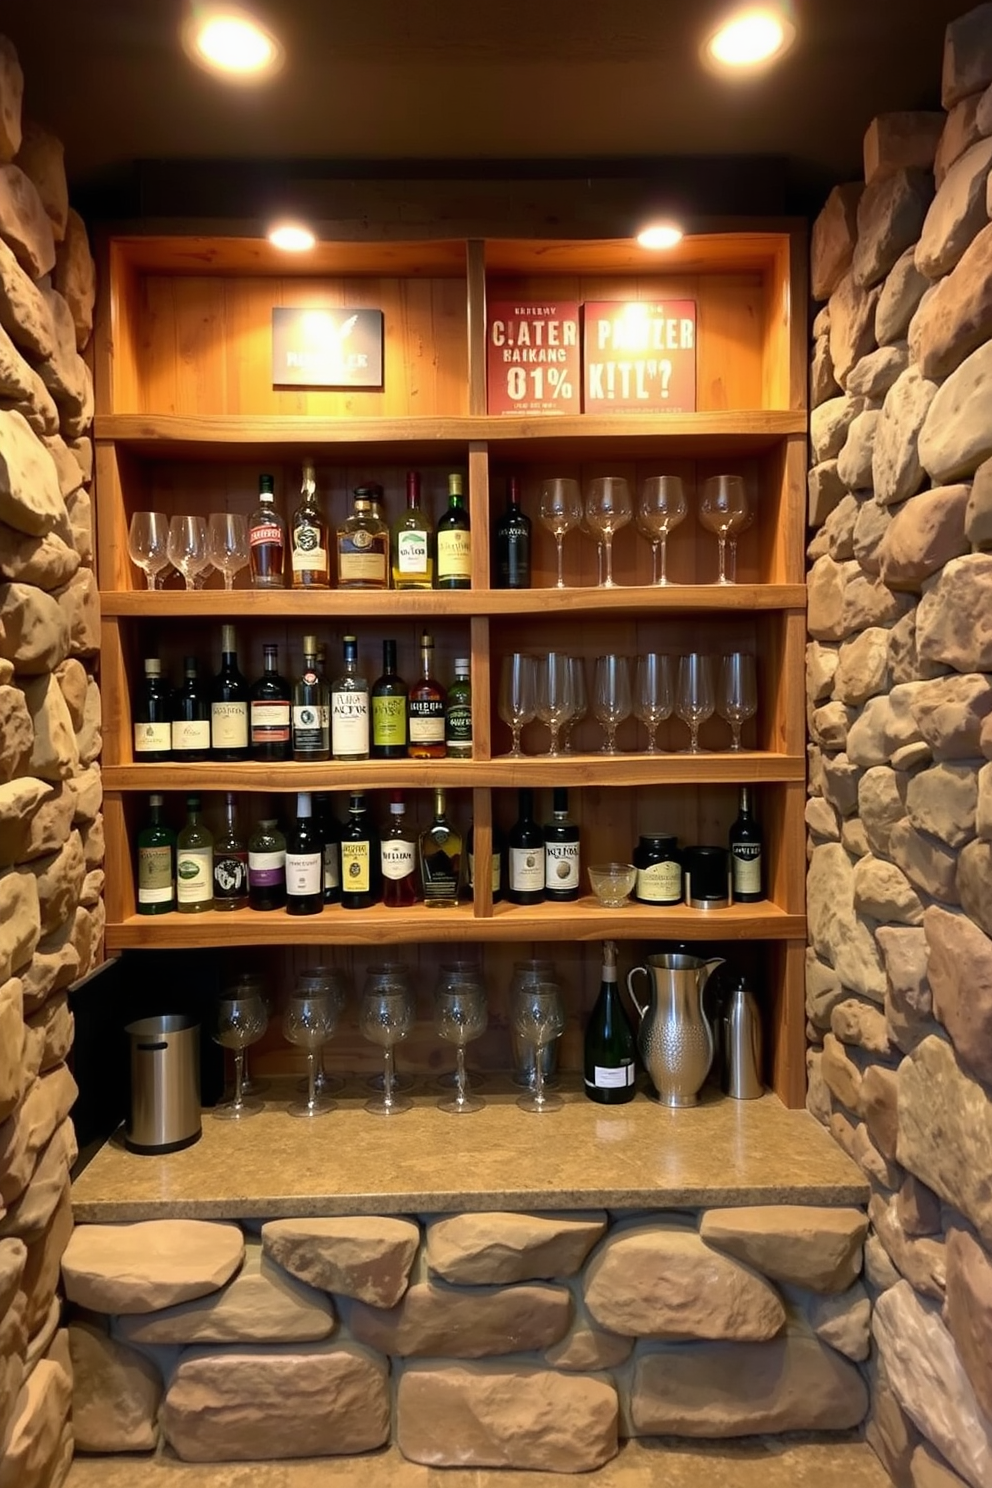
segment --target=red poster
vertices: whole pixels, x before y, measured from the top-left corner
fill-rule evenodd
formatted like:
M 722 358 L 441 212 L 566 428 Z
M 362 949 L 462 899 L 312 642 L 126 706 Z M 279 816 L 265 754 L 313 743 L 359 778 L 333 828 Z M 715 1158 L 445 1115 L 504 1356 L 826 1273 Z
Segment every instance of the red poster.
M 533 415 L 576 414 L 580 412 L 580 362 L 577 301 L 549 301 L 543 302 L 499 301 L 489 303 L 487 319 L 487 404 L 489 415 Z
M 696 303 L 688 299 L 662 302 L 596 301 L 583 304 L 584 413 L 629 412 L 682 413 L 696 410 Z

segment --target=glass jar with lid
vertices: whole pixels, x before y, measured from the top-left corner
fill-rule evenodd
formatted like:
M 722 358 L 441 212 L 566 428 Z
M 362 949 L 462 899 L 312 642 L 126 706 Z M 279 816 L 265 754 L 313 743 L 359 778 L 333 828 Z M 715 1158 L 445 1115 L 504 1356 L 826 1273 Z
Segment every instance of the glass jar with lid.
M 683 859 L 675 836 L 666 834 L 646 834 L 640 836 L 631 860 L 638 871 L 633 895 L 637 902 L 659 907 L 680 904 L 683 900 Z

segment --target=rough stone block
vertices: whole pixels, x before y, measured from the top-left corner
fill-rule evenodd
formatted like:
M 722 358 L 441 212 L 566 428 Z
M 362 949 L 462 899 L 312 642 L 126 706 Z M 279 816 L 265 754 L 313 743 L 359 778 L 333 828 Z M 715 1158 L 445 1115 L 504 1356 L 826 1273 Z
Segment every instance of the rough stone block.
M 5 1120 L 15 1108 L 23 1093 L 25 1076 L 22 1064 L 25 1035 L 23 1017 L 23 985 L 19 978 L 13 977 L 0 984 L 0 1120 Z
M 842 394 L 814 408 L 810 417 L 810 438 L 814 465 L 837 457 L 845 442 L 851 423 L 863 409 L 863 400 Z
M 938 382 L 943 380 L 992 335 L 992 290 L 988 284 L 992 272 L 992 224 L 987 224 L 976 235 L 953 270 L 941 281 L 914 318 L 912 325 L 911 355 L 925 377 Z
M 400 1300 L 407 1288 L 412 1264 L 421 1240 L 418 1224 L 404 1218 L 364 1217 L 275 1220 L 262 1225 L 263 1248 L 277 1263 L 294 1276 L 316 1288 L 364 1301 L 376 1307 L 389 1308 Z
M 932 280 L 937 280 L 951 270 L 988 219 L 986 208 L 986 183 L 992 163 L 992 140 L 982 139 L 973 145 L 951 166 L 930 206 L 917 244 L 915 258 L 916 268 Z
M 97 1312 L 128 1314 L 152 1311 L 214 1292 L 224 1285 L 242 1264 L 245 1246 L 241 1232 L 237 1225 L 193 1220 L 160 1220 L 114 1225 L 80 1225 L 75 1231 L 63 1261 L 63 1278 L 68 1299 Z
M 831 1012 L 830 1029 L 834 1036 L 842 1042 L 887 1059 L 891 1052 L 884 1014 L 874 1005 L 861 999 L 849 998 L 835 1005 Z
M 913 1175 L 907 1174 L 897 1194 L 895 1207 L 903 1232 L 910 1237 L 928 1237 L 941 1234 L 941 1207 L 939 1198 L 932 1190 Z
M 0 522 L 0 576 L 36 586 L 47 592 L 58 588 L 69 580 L 79 568 L 80 557 L 55 531 L 39 537 L 21 533 Z
M 879 287 L 864 291 L 854 280 L 853 271 L 849 269 L 844 273 L 830 297 L 830 351 L 836 379 L 841 387 L 845 387 L 848 375 L 856 363 L 874 348 L 874 321 L 879 292 Z
M 84 223 L 78 213 L 70 208 L 67 215 L 65 235 L 57 250 L 53 286 L 68 304 L 74 324 L 77 350 L 82 351 L 88 343 L 92 331 L 95 296 L 95 268 Z M 90 480 L 92 473 L 92 452 L 90 452 L 90 474 L 84 474 L 84 480 Z
M 941 85 L 941 102 L 944 110 L 950 110 L 964 98 L 983 91 L 992 81 L 992 5 L 985 3 L 977 5 L 949 23 L 945 31 Z
M 908 1053 L 933 1030 L 931 993 L 927 975 L 927 945 L 923 929 L 879 926 L 875 937 L 884 958 L 887 982 L 885 998 L 885 1013 L 890 1038 L 903 1053 Z
M 977 759 L 981 752 L 981 732 L 984 721 L 992 712 L 992 686 L 987 678 L 978 672 L 944 677 L 928 682 L 917 690 L 912 700 L 911 709 L 925 740 L 938 760 Z
M 14 1416 L 0 1461 L 0 1488 L 46 1488 L 53 1481 L 53 1468 L 61 1460 L 64 1427 L 69 1415 L 71 1396 L 71 1382 L 63 1370 L 51 1361 L 41 1360 L 28 1377 L 18 1397 Z
M 938 838 L 952 848 L 961 847 L 975 836 L 978 793 L 977 776 L 974 764 L 941 763 L 920 772 L 909 781 L 907 797 L 908 817 L 916 830 Z
M 855 282 L 864 290 L 883 281 L 905 249 L 917 243 L 934 193 L 933 175 L 929 169 L 896 168 L 870 179 L 860 199 L 857 214 L 858 236 L 853 255 L 852 265 Z
M 872 408 L 864 411 L 853 420 L 847 432 L 846 440 L 837 457 L 837 477 L 849 491 L 867 490 L 872 485 L 872 463 L 876 428 L 881 415 L 879 409 Z M 855 520 L 861 506 L 860 501 L 854 508 Z M 853 557 L 853 534 L 852 530 L 852 550 L 842 556 Z M 884 397 L 884 391 L 878 395 Z
M 33 775 L 51 782 L 61 782 L 79 771 L 78 747 L 70 713 L 62 692 L 54 675 L 48 673 L 24 682 L 23 691 L 32 722 L 34 734 L 29 766 Z
M 972 1222 L 986 1245 L 992 1245 L 992 1195 L 988 1185 L 986 1155 L 992 1142 L 992 1107 L 982 1086 L 963 1071 L 950 1044 L 933 1035 L 924 1039 L 903 1061 L 898 1070 L 898 1161 Z
M 56 599 L 31 584 L 13 583 L 0 583 L 0 654 L 12 661 L 19 673 L 35 675 L 52 672 L 69 652 L 69 627 Z
M 41 537 L 65 518 L 65 505 L 61 495 L 55 463 L 50 453 L 36 436 L 22 414 L 11 410 L 0 410 L 0 520 L 19 531 Z
M 852 1112 L 859 1113 L 861 1109 L 861 1089 L 863 1077 L 861 1068 L 842 1043 L 831 1032 L 824 1035 L 821 1071 L 823 1078 L 835 1099 Z
M 91 764 L 66 783 L 66 788 L 75 796 L 75 807 L 73 817 L 74 824 L 93 821 L 100 810 L 103 798 L 102 777 L 99 765 Z
M 992 843 L 980 840 L 968 843 L 961 851 L 958 866 L 956 886 L 961 905 L 965 910 L 988 934 L 992 935 Z
M 481 1212 L 444 1217 L 430 1222 L 426 1235 L 426 1260 L 429 1270 L 451 1284 L 502 1284 L 575 1275 L 580 1270 L 590 1250 L 606 1231 L 605 1213 L 547 1215 Z
M 0 872 L 0 983 L 7 981 L 14 973 L 21 971 L 33 956 L 40 934 L 40 913 L 37 883 L 29 868 L 15 869 Z
M 816 340 L 810 371 L 810 407 L 814 408 L 837 394 L 840 390 L 835 378 L 829 348 L 829 336 L 823 335 Z
M 93 565 L 95 551 L 92 504 L 90 495 L 81 487 L 66 499 L 66 509 L 72 543 L 83 564 Z
M 809 525 L 815 528 L 821 526 L 846 494 L 845 487 L 838 474 L 838 461 L 833 459 L 814 466 L 809 470 L 807 478 L 808 494 L 808 517 Z
M 868 1358 L 870 1347 L 871 1302 L 862 1284 L 857 1282 L 846 1291 L 838 1294 L 810 1295 L 805 1306 L 807 1320 L 817 1337 L 848 1358 L 858 1362 Z
M 859 565 L 854 559 L 839 564 L 832 557 L 824 556 L 816 561 L 808 575 L 808 629 L 811 636 L 820 641 L 839 641 L 849 633 L 845 602 L 848 585 L 859 573 Z
M 918 1293 L 938 1302 L 943 1302 L 946 1280 L 945 1246 L 942 1239 L 907 1237 L 903 1231 L 895 1202 L 886 1200 L 880 1193 L 874 1192 L 869 1202 L 869 1217 L 874 1231 L 899 1274 L 907 1279 Z
M 0 1125 L 0 1203 L 9 1206 L 24 1192 L 36 1167 L 38 1155 L 50 1140 L 55 1131 L 65 1120 L 78 1093 L 74 1079 L 66 1066 L 59 1066 L 33 1082 L 10 1117 Z
M 29 1244 L 27 1261 L 22 1286 L 28 1302 L 27 1321 L 29 1336 L 33 1339 L 48 1318 L 51 1335 L 56 1329 L 59 1309 L 53 1309 L 52 1305 L 59 1279 L 60 1262 L 72 1232 L 73 1224 L 69 1183 L 67 1177 L 49 1226 L 39 1238 Z M 38 1352 L 43 1352 L 48 1340 L 46 1336 Z
M 570 1330 L 563 1339 L 546 1350 L 544 1356 L 546 1363 L 554 1368 L 570 1372 L 593 1372 L 612 1369 L 626 1362 L 633 1350 L 633 1340 L 599 1328 L 585 1317 L 575 1319 Z
M 959 1223 L 949 1228 L 946 1235 L 947 1281 L 943 1319 L 957 1347 L 957 1352 L 982 1411 L 992 1422 L 992 1264 L 987 1253 L 970 1232 Z
M 539 1282 L 505 1287 L 476 1287 L 464 1292 L 437 1282 L 414 1283 L 395 1307 L 386 1309 L 355 1300 L 345 1304 L 345 1319 L 355 1340 L 388 1355 L 473 1358 L 547 1348 L 564 1337 L 572 1320 L 572 1297 L 566 1288 Z
M 60 1203 L 64 1198 L 68 1180 L 71 1152 L 67 1150 L 65 1134 L 60 1126 L 41 1153 L 27 1186 L 0 1221 L 0 1237 L 13 1236 L 32 1246 L 44 1236 Z
M 21 111 L 23 96 L 23 74 L 14 45 L 6 36 L 0 36 L 0 161 L 11 161 L 20 149 L 22 138 L 22 122 Z
M 49 356 L 53 349 L 54 329 L 51 322 L 51 313 L 41 291 L 30 276 L 22 269 L 11 249 L 0 238 L 0 325 L 14 344 L 29 361 L 36 362 Z
M 876 501 L 883 505 L 893 505 L 906 500 L 920 489 L 924 479 L 924 464 L 919 444 L 929 411 L 938 393 L 937 384 L 923 377 L 918 367 L 910 365 L 886 393 L 881 416 L 876 427 L 872 463 L 872 474 Z
M 860 181 L 834 187 L 813 226 L 811 237 L 811 280 L 813 297 L 817 300 L 827 300 L 833 293 L 851 264 L 857 236 L 857 207 L 865 186 Z
M 17 153 L 16 163 L 33 183 L 51 223 L 55 242 L 61 242 L 65 235 L 68 210 L 68 191 L 64 161 L 64 149 L 61 141 L 52 133 L 33 121 L 26 121 L 23 126 L 21 147 Z
M 870 929 L 859 917 L 854 908 L 853 866 L 842 846 L 831 842 L 815 848 L 811 856 L 807 880 L 809 938 L 820 959 L 833 967 L 844 985 L 881 1004 L 885 992 L 885 977 L 877 947 Z
M 843 644 L 839 653 L 833 691 L 834 696 L 845 704 L 857 707 L 873 696 L 888 692 L 890 684 L 888 649 L 888 630 L 877 626 L 868 628 Z
M 7 866 L 24 860 L 34 821 L 43 803 L 54 795 L 52 787 L 43 781 L 23 776 L 0 784 L 0 865 Z
M 840 823 L 836 812 L 832 805 L 822 797 L 809 799 L 805 811 L 805 818 L 807 829 L 813 837 L 826 841 L 840 841 Z
M 941 185 L 949 169 L 963 153 L 990 131 L 981 129 L 979 122 L 979 107 L 983 94 L 972 94 L 955 105 L 946 116 L 934 159 L 934 176 L 937 187 Z
M 879 553 L 881 541 L 892 519 L 892 514 L 887 506 L 882 505 L 872 498 L 861 503 L 856 521 L 853 540 L 854 556 L 865 573 L 877 577 L 880 571 Z
M 0 164 L 0 225 L 3 237 L 26 272 L 36 281 L 49 273 L 55 266 L 55 241 L 50 221 L 35 185 L 16 164 Z
M 107 1453 L 145 1451 L 153 1450 L 158 1441 L 157 1414 L 162 1395 L 162 1382 L 156 1367 L 139 1352 L 109 1337 L 104 1330 L 88 1322 L 78 1321 L 71 1324 L 68 1331 L 73 1373 L 72 1415 L 76 1445 L 80 1451 Z
M 27 870 L 33 874 L 37 884 L 42 935 L 50 934 L 71 915 L 78 902 L 86 867 L 79 831 L 74 829 L 58 853 L 35 860 L 27 865 Z
M 29 1012 L 41 1007 L 52 992 L 67 986 L 76 978 L 79 968 L 79 955 L 72 941 L 73 923 L 68 923 L 59 927 L 56 932 L 39 940 L 34 954 L 23 968 L 21 975 L 24 991 L 25 1012 Z
M 903 339 L 924 294 L 931 283 L 915 266 L 915 245 L 905 250 L 889 273 L 882 288 L 877 305 L 875 319 L 875 337 L 880 347 L 890 345 Z
M 908 1470 L 911 1488 L 960 1488 L 964 1481 L 957 1473 L 953 1472 L 936 1450 L 927 1443 L 921 1441 L 913 1451 Z
M 875 180 L 909 168 L 928 170 L 933 165 L 936 151 L 944 128 L 944 114 L 939 112 L 905 111 L 881 113 L 871 121 L 865 134 L 863 148 L 865 181 L 870 185 Z
M 924 580 L 944 567 L 947 562 L 968 552 L 969 545 L 964 528 L 970 489 L 969 484 L 956 484 L 924 492 L 902 503 L 881 543 L 879 552 L 882 580 L 891 589 L 920 592 Z
M 730 1209 L 713 1209 L 702 1214 L 699 1233 L 705 1241 L 773 1278 L 819 1292 L 842 1291 L 851 1285 L 861 1270 L 861 1249 L 867 1229 L 867 1219 L 860 1210 L 798 1205 L 772 1205 Z
M 919 437 L 918 449 L 919 459 L 935 485 L 953 481 L 972 475 L 981 463 L 992 454 L 992 411 L 990 407 L 989 384 L 992 377 L 992 342 L 986 342 L 962 361 L 940 387 L 930 403 Z
M 5 1436 L 13 1415 L 15 1405 L 25 1377 L 25 1358 L 27 1345 L 26 1298 L 22 1295 L 15 1295 L 10 1306 L 0 1313 L 0 1431 Z M 3 1265 L 2 1244 L 20 1242 L 0 1242 L 0 1265 Z

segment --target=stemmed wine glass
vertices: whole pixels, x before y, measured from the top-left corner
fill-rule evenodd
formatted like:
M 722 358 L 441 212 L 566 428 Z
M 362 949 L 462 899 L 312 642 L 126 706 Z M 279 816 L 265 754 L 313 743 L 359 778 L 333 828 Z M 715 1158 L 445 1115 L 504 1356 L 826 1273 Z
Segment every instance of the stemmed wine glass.
M 225 996 L 232 998 L 239 998 L 255 996 L 261 1000 L 267 1021 L 271 1019 L 273 1011 L 273 1004 L 270 990 L 265 977 L 261 972 L 247 971 L 241 973 L 225 992 Z M 268 1090 L 270 1082 L 253 1074 L 251 1070 L 247 1049 L 245 1049 L 242 1088 L 244 1096 L 257 1096 Z
M 364 1108 L 371 1113 L 387 1116 L 411 1110 L 412 1100 L 396 1091 L 394 1076 L 393 1051 L 395 1044 L 407 1038 L 415 1023 L 414 999 L 405 978 L 392 977 L 385 973 L 368 978 L 360 1003 L 359 1024 L 364 1036 L 384 1050 L 383 1090 L 381 1098 L 369 1098 Z
M 478 976 L 472 972 L 459 972 L 456 966 L 443 966 L 434 999 L 434 1025 L 440 1038 L 456 1045 L 455 1094 L 440 1098 L 437 1104 L 442 1111 L 453 1114 L 469 1113 L 481 1109 L 485 1103 L 482 1098 L 469 1093 L 465 1059 L 465 1045 L 483 1034 L 487 1026 L 487 1011 L 485 989 Z
M 554 1042 L 546 1044 L 538 1050 L 520 1036 L 511 1018 L 510 1025 L 513 1065 L 513 1083 L 534 1090 L 536 1083 L 536 1062 L 539 1054 L 542 1067 L 542 1075 L 545 1087 L 555 1085 L 557 1081 L 557 1048 Z M 526 988 L 548 983 L 560 988 L 555 964 L 552 960 L 530 959 L 514 962 L 509 991 L 511 1006 Z
M 260 1039 L 266 1031 L 268 1016 L 262 999 L 257 993 L 244 996 L 220 999 L 217 1004 L 212 1035 L 216 1043 L 235 1052 L 235 1084 L 233 1098 L 217 1104 L 213 1114 L 219 1119 L 242 1119 L 260 1112 L 264 1106 L 257 1098 L 245 1097 L 243 1086 L 245 1055 L 246 1048 Z
M 556 983 L 543 981 L 525 985 L 513 994 L 511 1013 L 513 1028 L 522 1041 L 534 1049 L 534 1063 L 535 1079 L 534 1089 L 518 1097 L 517 1103 L 520 1108 L 530 1113 L 539 1114 L 560 1108 L 563 1103 L 559 1095 L 545 1093 L 542 1049 L 560 1036 L 564 1028 L 564 1011 L 559 989 Z
M 597 477 L 590 482 L 586 495 L 585 510 L 586 525 L 601 543 L 605 551 L 605 576 L 602 581 L 601 587 L 615 587 L 612 571 L 612 543 L 614 534 L 631 521 L 633 513 L 629 484 L 625 478 L 616 476 Z
M 549 755 L 559 755 L 559 733 L 562 726 L 567 722 L 573 711 L 571 658 L 561 652 L 550 652 L 538 670 L 537 683 L 536 716 L 550 729 Z
M 588 695 L 584 662 L 582 657 L 572 656 L 568 658 L 572 693 L 572 710 L 562 725 L 562 742 L 561 747 L 563 753 L 572 753 L 571 737 L 574 725 L 586 717 L 588 710 Z
M 291 1102 L 287 1109 L 291 1116 L 310 1117 L 332 1110 L 335 1104 L 327 1095 L 316 1090 L 317 1056 L 332 1034 L 338 1021 L 338 1006 L 331 992 L 326 990 L 290 995 L 283 1017 L 283 1033 L 287 1041 L 305 1049 L 307 1056 L 307 1097 Z
M 158 589 L 158 574 L 169 566 L 170 559 L 168 550 L 169 528 L 168 519 L 164 513 L 152 511 L 133 513 L 129 526 L 128 545 L 129 554 L 134 564 L 144 571 L 148 590 Z
M 210 513 L 208 527 L 208 551 L 211 564 L 223 573 L 225 590 L 231 591 L 234 586 L 234 576 L 249 563 L 249 545 L 247 524 L 243 515 L 236 513 Z
M 724 656 L 722 661 L 720 699 L 717 711 L 729 723 L 732 733 L 731 751 L 738 751 L 742 748 L 741 733 L 743 723 L 753 717 L 757 710 L 757 698 L 754 656 L 746 653 L 736 652 Z
M 544 482 L 541 488 L 539 513 L 542 524 L 555 537 L 557 548 L 557 574 L 556 587 L 565 588 L 563 573 L 563 537 L 581 523 L 583 511 L 579 481 L 569 478 L 553 478 Z
M 663 475 L 645 479 L 642 483 L 637 513 L 637 528 L 651 542 L 652 556 L 652 585 L 666 585 L 670 582 L 667 577 L 667 534 L 681 523 L 687 514 L 687 504 L 683 482 L 679 477 Z
M 709 656 L 699 653 L 691 653 L 680 657 L 676 706 L 676 713 L 688 725 L 690 732 L 690 742 L 685 752 L 697 753 L 701 751 L 698 740 L 699 728 L 714 712 L 714 693 L 710 660 Z
M 196 583 L 211 565 L 208 549 L 207 526 L 203 516 L 187 516 L 175 515 L 170 521 L 168 539 L 168 554 L 171 564 L 183 574 L 187 591 L 201 586 Z
M 631 713 L 632 707 L 629 665 L 626 656 L 608 654 L 596 658 L 594 692 L 594 714 L 605 730 L 606 738 L 600 752 L 617 753 L 616 734 L 618 727 Z
M 670 658 L 663 653 L 648 653 L 638 657 L 636 670 L 634 712 L 636 718 L 645 726 L 648 736 L 647 752 L 652 753 L 658 752 L 656 736 L 659 725 L 670 716 L 673 708 L 673 695 Z
M 503 658 L 498 703 L 499 716 L 512 730 L 512 743 L 509 756 L 521 757 L 520 734 L 523 726 L 534 719 L 536 712 L 536 670 L 534 657 L 519 653 L 514 653 Z
M 330 996 L 335 1006 L 338 1020 L 347 1002 L 349 982 L 347 973 L 329 966 L 318 965 L 306 968 L 300 972 L 296 980 L 295 995 L 300 996 L 326 994 Z M 347 1082 L 341 1077 L 328 1074 L 325 1067 L 324 1056 L 325 1045 L 321 1044 L 317 1051 L 315 1079 L 315 1088 L 318 1093 L 328 1095 L 341 1091 Z M 296 1087 L 303 1092 L 308 1090 L 309 1080 L 306 1076 Z
M 750 520 L 750 510 L 743 478 L 735 475 L 722 475 L 709 478 L 705 481 L 699 508 L 700 524 L 717 535 L 719 546 L 719 584 L 734 583 L 736 578 L 736 534 L 745 528 Z M 729 576 L 727 570 L 726 551 L 728 536 L 731 540 L 731 559 Z

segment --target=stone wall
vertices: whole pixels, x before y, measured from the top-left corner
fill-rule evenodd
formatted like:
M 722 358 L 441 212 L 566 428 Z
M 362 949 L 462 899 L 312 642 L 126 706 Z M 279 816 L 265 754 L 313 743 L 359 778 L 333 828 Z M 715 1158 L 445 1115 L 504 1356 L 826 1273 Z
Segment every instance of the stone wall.
M 808 912 L 809 1107 L 860 1165 L 872 1187 L 865 1273 L 875 1301 L 871 1442 L 898 1485 L 992 1484 L 992 762 L 992 444 L 992 4 L 984 4 L 947 27 L 940 113 L 888 115 L 874 121 L 865 140 L 865 181 L 835 188 L 813 230 L 811 281 L 820 301 L 812 360 L 808 689 L 810 760 Z
M 525 1468 L 577 1472 L 598 1468 L 631 1436 L 729 1437 L 791 1430 L 842 1431 L 862 1422 L 869 1399 L 860 1365 L 869 1349 L 869 1300 L 860 1279 L 867 1216 L 858 1208 L 766 1207 L 616 1216 L 597 1211 L 550 1214 L 474 1213 L 423 1219 L 380 1217 L 278 1219 L 260 1224 L 173 1220 L 76 1227 L 63 1259 L 64 1289 L 75 1310 L 68 1329 L 74 1376 L 73 1419 L 77 1449 L 101 1453 L 152 1450 L 162 1435 L 184 1461 L 246 1460 L 359 1453 L 394 1440 L 406 1458 L 429 1465 Z
M 90 372 L 82 356 L 92 329 L 94 274 L 85 227 L 68 205 L 62 146 L 49 132 L 20 118 L 23 81 L 13 46 L 0 36 L 0 1488 L 50 1488 L 63 1480 L 71 1458 L 69 1350 L 57 1293 L 60 1259 L 72 1228 L 68 1173 L 77 1148 L 69 1115 L 77 1090 L 65 1061 L 74 1035 L 66 988 L 101 959 L 103 862 L 100 772 L 100 705 L 95 670 L 99 628 L 90 498 L 93 398 Z

